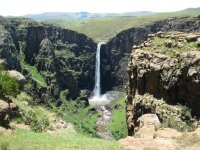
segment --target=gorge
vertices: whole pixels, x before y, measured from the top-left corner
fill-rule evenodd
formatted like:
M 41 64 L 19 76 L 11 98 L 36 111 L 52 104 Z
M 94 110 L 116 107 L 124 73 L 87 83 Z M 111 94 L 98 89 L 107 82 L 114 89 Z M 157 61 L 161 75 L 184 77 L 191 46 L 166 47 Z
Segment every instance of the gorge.
M 199 127 L 199 99 L 200 81 L 199 74 L 200 17 L 175 17 L 164 19 L 150 23 L 140 27 L 128 29 L 116 34 L 116 36 L 105 42 L 100 42 L 97 44 L 95 40 L 81 33 L 71 30 L 29 19 L 21 18 L 0 18 L 0 62 L 8 72 L 16 71 L 24 77 L 20 84 L 17 97 L 1 97 L 8 105 L 6 113 L 11 110 L 12 102 L 18 103 L 20 112 L 19 120 L 26 125 L 30 126 L 32 130 L 48 132 L 54 136 L 59 136 L 60 132 L 64 134 L 66 129 L 67 135 L 72 133 L 68 131 L 74 128 L 73 134 L 78 133 L 92 137 L 99 137 L 110 140 L 125 138 L 127 134 L 131 136 L 140 136 L 145 139 L 142 128 L 142 116 L 146 117 L 150 114 L 154 114 L 152 118 L 160 125 L 158 129 L 167 127 L 174 128 L 180 131 L 193 131 Z M 15 120 L 15 116 L 10 112 L 11 120 Z M 52 120 L 52 113 L 56 116 Z M 76 146 L 69 149 L 76 149 Z M 150 139 L 154 138 L 154 134 Z

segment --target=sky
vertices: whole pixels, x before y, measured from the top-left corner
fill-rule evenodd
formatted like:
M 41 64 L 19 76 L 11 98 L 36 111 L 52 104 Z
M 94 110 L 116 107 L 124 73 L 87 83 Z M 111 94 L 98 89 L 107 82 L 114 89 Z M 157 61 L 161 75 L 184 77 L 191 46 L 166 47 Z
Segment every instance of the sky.
M 37 14 L 45 12 L 81 12 L 81 11 L 101 13 L 118 13 L 127 12 L 144 11 L 165 12 L 176 11 L 181 10 L 187 8 L 191 8 L 200 7 L 200 0 L 0 0 L 0 15 L 5 16 L 11 15 L 14 16 L 19 16 L 27 14 Z

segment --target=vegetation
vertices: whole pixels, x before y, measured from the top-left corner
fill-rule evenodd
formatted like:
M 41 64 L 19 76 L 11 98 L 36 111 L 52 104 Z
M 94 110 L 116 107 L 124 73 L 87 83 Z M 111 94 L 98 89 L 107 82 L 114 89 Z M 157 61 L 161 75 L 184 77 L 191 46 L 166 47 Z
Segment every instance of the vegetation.
M 180 54 L 184 52 L 191 51 L 198 51 L 196 50 L 200 51 L 200 47 L 199 47 L 197 42 L 185 42 L 183 45 L 183 41 L 181 46 L 178 46 L 178 40 L 171 39 L 166 38 L 154 37 L 152 40 L 151 47 L 149 47 L 143 48 L 146 50 L 152 52 L 156 52 L 156 53 L 158 52 L 166 55 L 172 57 L 177 57 L 177 54 Z M 170 47 L 168 47 L 164 44 L 167 42 L 171 42 L 172 44 L 172 46 Z
M 70 29 L 83 33 L 97 41 L 102 40 L 108 40 L 113 37 L 118 33 L 124 30 L 135 27 L 141 27 L 149 24 L 156 21 L 174 17 L 193 16 L 198 16 L 200 13 L 200 8 L 195 8 L 197 9 L 188 9 L 183 11 L 168 13 L 160 13 L 151 15 L 143 16 L 131 16 L 105 17 L 92 19 L 88 19 L 77 21 L 71 22 L 69 25 L 69 20 L 63 19 L 58 19 L 60 20 L 55 19 L 44 21 L 45 22 L 60 26 L 65 28 Z M 187 20 L 187 19 L 188 18 L 184 19 Z
M 44 87 L 48 86 L 47 85 L 45 80 L 42 76 L 38 71 L 36 67 L 34 66 L 32 66 L 26 63 L 22 63 L 24 64 L 22 66 L 28 70 L 30 72 L 33 79 L 34 80 L 41 86 Z
M 112 117 L 108 128 L 109 130 L 115 138 L 116 139 L 118 140 L 119 139 L 126 137 L 128 134 L 126 120 L 125 103 L 125 97 L 122 98 L 115 102 L 112 106 Z
M 56 50 L 55 53 L 58 57 L 62 57 L 67 59 L 71 58 L 74 59 L 75 58 L 75 54 L 72 52 L 68 50 Z
M 20 57 L 20 60 L 21 66 L 29 71 L 32 78 L 32 79 L 36 81 L 40 86 L 45 87 L 47 86 L 46 82 L 42 75 L 40 74 L 35 66 L 32 66 L 25 62 L 25 58 L 24 54 L 22 50 L 23 45 L 21 42 L 20 48 L 21 47 L 19 59 Z
M 199 142 L 200 142 L 200 138 L 196 135 L 190 135 L 186 133 L 181 136 L 176 138 L 176 139 L 181 146 L 182 147 L 191 146 Z
M 0 98 L 3 98 L 7 95 L 13 96 L 17 96 L 17 95 L 19 92 L 18 85 L 15 79 L 9 76 L 7 70 L 6 72 L 0 64 Z
M 47 110 L 40 106 L 28 106 L 23 102 L 26 101 L 30 104 L 33 104 L 32 99 L 29 95 L 24 92 L 21 92 L 17 97 L 15 100 L 15 102 L 19 105 L 21 114 L 20 116 L 16 116 L 13 120 L 14 121 L 16 121 L 16 123 L 20 123 L 22 122 L 26 124 L 26 125 L 30 125 L 31 129 L 36 132 L 40 132 L 44 131 L 49 127 L 50 123 L 48 114 L 50 113 Z
M 55 104 L 51 103 L 51 107 L 53 110 L 55 112 L 64 119 L 64 120 L 73 124 L 75 129 L 78 133 L 92 137 L 98 137 L 96 133 L 97 133 L 96 124 L 97 119 L 99 114 L 98 114 L 93 106 L 91 106 L 85 107 L 84 101 L 78 100 L 74 101 L 68 100 L 67 102 L 66 97 L 67 91 L 63 91 L 62 93 L 61 91 L 60 100 L 62 101 L 62 105 L 60 107 L 56 107 Z
M 2 150 L 33 150 L 37 149 L 48 150 L 75 150 L 73 149 L 82 150 L 100 150 L 104 149 L 115 150 L 123 150 L 121 149 L 116 141 L 106 141 L 102 139 L 94 138 L 92 138 L 80 135 L 76 136 L 61 135 L 57 136 L 52 136 L 47 133 L 37 133 L 20 129 L 16 129 L 14 134 L 10 135 L 11 136 L 0 135 L 0 149 L 5 148 Z

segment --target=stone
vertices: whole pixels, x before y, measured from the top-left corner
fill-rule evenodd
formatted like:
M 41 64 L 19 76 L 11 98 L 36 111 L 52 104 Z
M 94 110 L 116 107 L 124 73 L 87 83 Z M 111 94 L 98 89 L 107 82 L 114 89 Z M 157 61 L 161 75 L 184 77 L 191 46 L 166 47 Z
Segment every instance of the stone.
M 186 40 L 189 42 L 193 42 L 197 41 L 197 40 L 200 36 L 200 35 L 191 34 L 186 36 Z
M 157 127 L 158 128 L 161 124 L 159 120 L 157 115 L 153 114 L 145 114 L 143 115 L 139 118 L 138 118 L 137 122 L 139 123 L 138 130 L 136 134 L 141 138 L 143 138 L 149 140 L 154 138 L 154 134 Z
M 9 104 L 6 102 L 2 100 L 0 100 L 0 112 L 1 114 L 7 112 L 8 112 L 9 108 Z
M 155 37 L 155 34 L 148 34 L 148 37 L 151 38 Z
M 173 43 L 173 41 L 171 40 L 166 40 L 165 42 L 165 46 L 169 48 L 171 48 Z
M 3 124 L 8 124 L 9 122 L 9 104 L 6 102 L 2 100 L 0 100 L 0 125 Z
M 15 103 L 13 102 L 9 104 L 10 106 L 10 108 L 12 115 L 18 115 L 19 113 L 19 106 Z
M 198 73 L 195 67 L 190 67 L 188 71 L 188 76 L 192 77 L 194 75 Z
M 23 75 L 19 72 L 15 70 L 11 70 L 9 71 L 8 72 L 9 76 L 10 76 L 16 79 L 18 83 L 23 84 L 25 82 L 25 78 L 24 75 Z
M 164 38 L 165 34 L 164 32 L 160 31 L 156 33 L 157 36 L 161 38 Z
M 157 127 L 161 125 L 160 121 L 159 120 L 157 115 L 155 114 L 146 114 L 142 115 L 140 118 L 139 117 L 137 121 L 139 122 L 139 128 L 147 127 L 147 128 L 151 126 Z

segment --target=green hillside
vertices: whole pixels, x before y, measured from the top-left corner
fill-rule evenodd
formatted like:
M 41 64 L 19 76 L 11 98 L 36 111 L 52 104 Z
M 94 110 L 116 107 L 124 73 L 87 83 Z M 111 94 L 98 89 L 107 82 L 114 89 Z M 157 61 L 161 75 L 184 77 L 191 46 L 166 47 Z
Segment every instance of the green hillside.
M 151 15 L 141 16 L 129 16 L 107 17 L 91 19 L 85 19 L 85 20 L 69 22 L 69 20 L 62 19 L 56 20 L 58 19 L 47 20 L 43 22 L 45 22 L 56 25 L 83 33 L 97 41 L 100 40 L 107 40 L 113 37 L 118 33 L 124 30 L 134 27 L 144 26 L 152 22 L 163 19 L 174 17 L 192 16 L 196 16 L 200 15 L 200 8 L 189 8 L 191 9 L 186 9 L 181 11 L 166 13 L 160 13 Z

